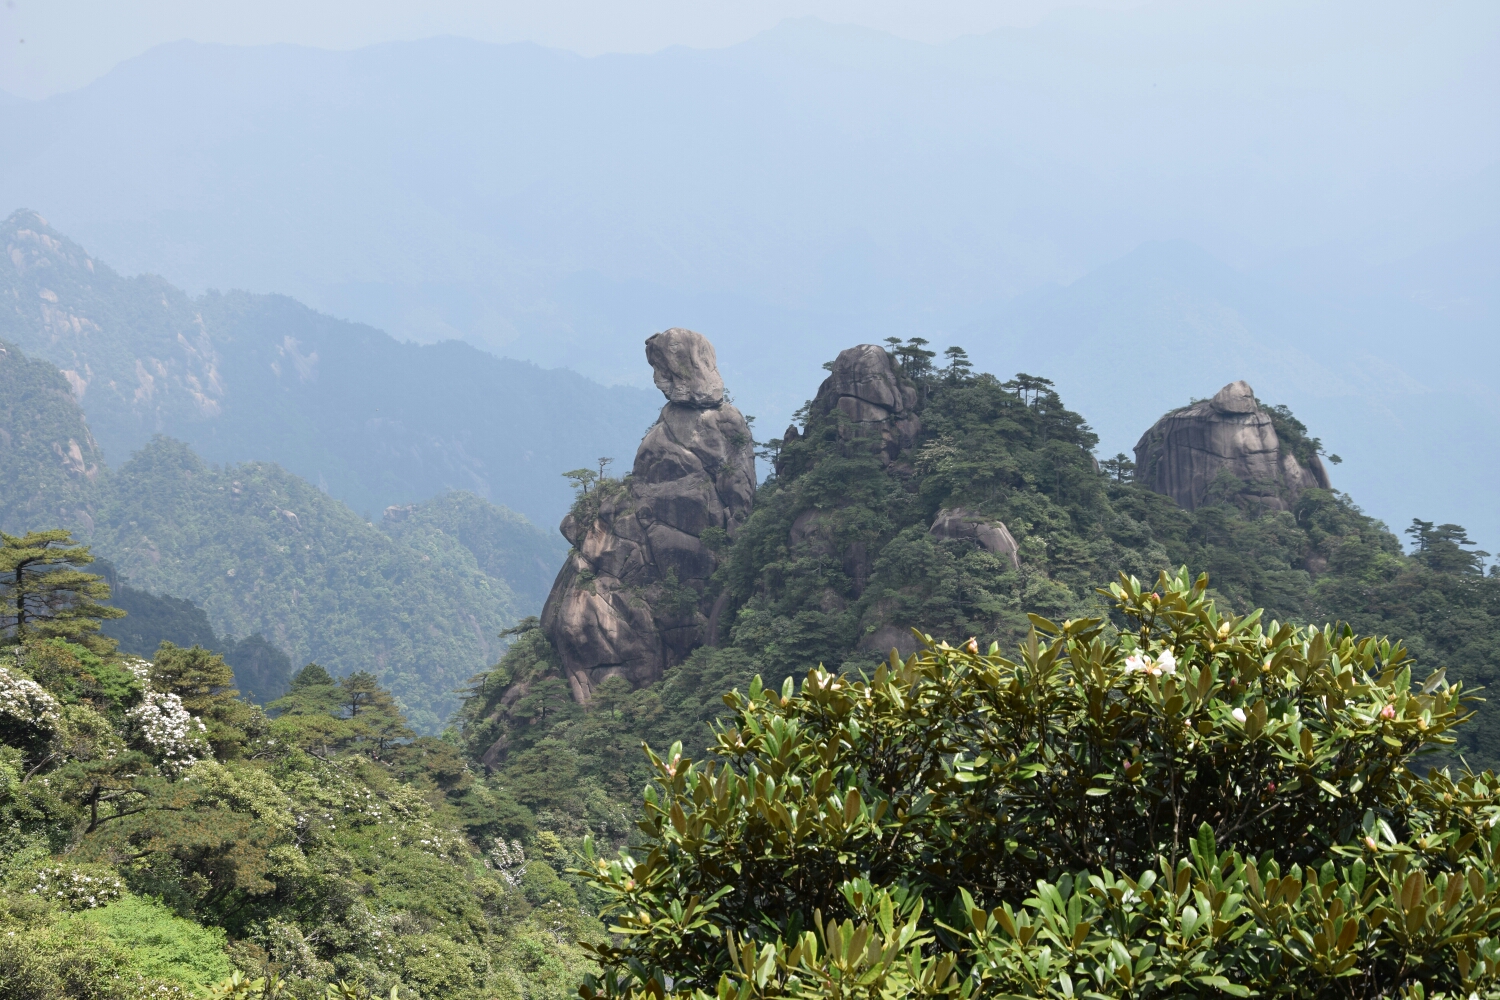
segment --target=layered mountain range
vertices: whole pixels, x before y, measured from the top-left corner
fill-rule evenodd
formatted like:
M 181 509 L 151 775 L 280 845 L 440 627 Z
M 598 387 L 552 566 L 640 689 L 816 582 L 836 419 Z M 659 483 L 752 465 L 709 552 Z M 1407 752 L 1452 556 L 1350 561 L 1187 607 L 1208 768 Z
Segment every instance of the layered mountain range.
M 645 390 L 600 386 L 571 372 L 503 359 L 454 341 L 424 346 L 399 342 L 379 330 L 323 316 L 286 297 L 235 292 L 190 296 L 153 275 L 124 278 L 51 227 L 35 212 L 18 211 L 0 224 L 0 338 L 60 367 L 89 420 L 93 435 L 119 461 L 160 433 L 186 441 L 209 462 L 237 462 L 273 456 L 279 464 L 366 514 L 460 489 L 550 522 L 569 502 L 560 472 L 592 463 L 601 454 L 626 454 L 651 418 L 652 404 Z

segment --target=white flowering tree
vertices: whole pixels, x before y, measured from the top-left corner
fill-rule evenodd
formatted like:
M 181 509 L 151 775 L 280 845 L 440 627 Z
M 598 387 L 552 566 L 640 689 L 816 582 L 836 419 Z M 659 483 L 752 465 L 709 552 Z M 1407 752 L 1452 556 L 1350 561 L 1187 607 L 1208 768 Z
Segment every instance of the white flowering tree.
M 18 669 L 0 666 L 0 742 L 22 747 L 32 746 L 50 739 L 56 732 L 61 722 L 60 706 L 54 697 L 41 686 Z

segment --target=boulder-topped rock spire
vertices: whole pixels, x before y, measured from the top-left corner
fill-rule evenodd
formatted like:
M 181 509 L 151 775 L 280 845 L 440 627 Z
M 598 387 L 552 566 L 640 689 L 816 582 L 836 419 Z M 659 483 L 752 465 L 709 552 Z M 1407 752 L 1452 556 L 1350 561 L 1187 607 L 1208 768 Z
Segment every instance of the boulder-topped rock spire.
M 755 490 L 753 442 L 747 422 L 734 406 L 724 401 L 724 387 L 711 343 L 699 333 L 673 328 L 646 340 L 646 354 L 667 404 L 639 446 L 630 475 L 622 481 L 606 481 L 581 498 L 560 528 L 573 547 L 546 602 L 541 619 L 578 701 L 587 703 L 599 682 L 620 675 L 636 686 L 649 684 L 714 636 L 718 608 L 707 587 L 719 557 L 701 536 L 712 528 L 731 538 L 749 514 Z
M 665 395 L 669 402 L 702 409 L 719 407 L 724 402 L 724 384 L 716 366 L 716 353 L 708 339 L 693 331 L 680 328 L 673 328 L 651 336 L 646 342 L 647 359 L 652 366 L 654 383 Z
M 1310 487 L 1330 488 L 1329 478 L 1317 454 L 1311 454 L 1304 465 L 1279 437 L 1270 414 L 1260 406 L 1251 387 L 1241 379 L 1224 386 L 1213 397 L 1167 413 L 1135 445 L 1137 482 L 1149 489 L 1172 497 L 1185 509 L 1193 510 L 1207 502 L 1212 484 L 1224 472 L 1245 483 L 1244 492 L 1274 509 L 1289 509 L 1299 493 Z

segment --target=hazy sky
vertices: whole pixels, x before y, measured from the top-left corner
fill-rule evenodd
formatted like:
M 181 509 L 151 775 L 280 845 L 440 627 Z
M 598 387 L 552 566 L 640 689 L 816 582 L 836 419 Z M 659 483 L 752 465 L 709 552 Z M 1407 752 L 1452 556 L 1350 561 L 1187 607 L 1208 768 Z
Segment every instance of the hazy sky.
M 651 52 L 674 44 L 710 48 L 737 43 L 789 17 L 808 16 L 877 28 L 902 37 L 933 42 L 1031 22 L 1060 7 L 1125 8 L 1144 6 L 1147 0 L 781 0 L 531 0 L 419 0 L 267 0 L 206 3 L 201 0 L 5 0 L 0 12 L 0 90 L 34 99 L 81 87 L 120 62 L 161 43 L 184 39 L 235 44 L 289 43 L 344 50 L 381 42 L 451 34 L 491 42 L 529 41 L 590 55 L 606 52 Z

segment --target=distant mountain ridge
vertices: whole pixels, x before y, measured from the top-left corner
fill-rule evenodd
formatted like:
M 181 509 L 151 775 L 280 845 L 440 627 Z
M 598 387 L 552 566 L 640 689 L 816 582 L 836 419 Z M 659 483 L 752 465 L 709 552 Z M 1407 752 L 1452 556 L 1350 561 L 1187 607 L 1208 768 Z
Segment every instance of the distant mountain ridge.
M 378 528 L 307 481 L 270 462 L 208 465 L 185 443 L 157 436 L 117 469 L 108 468 L 66 378 L 55 366 L 0 340 L 0 529 L 10 533 L 68 526 L 135 589 L 190 600 L 207 613 L 207 622 L 220 639 L 262 636 L 298 664 L 316 660 L 336 675 L 368 669 L 397 693 L 414 724 L 426 731 L 437 731 L 457 703 L 455 689 L 501 654 L 500 633 L 525 615 L 537 613 L 565 546 L 559 536 L 471 494 L 452 493 L 410 506 Z M 189 615 L 169 607 L 155 616 L 174 620 L 151 634 L 191 644 L 209 633 Z M 140 632 L 148 623 L 125 618 L 112 631 L 134 651 L 150 653 Z M 245 689 L 274 697 L 276 678 L 259 676 Z M 192 374 L 168 386 L 186 396 Z M 246 657 L 264 663 L 262 653 L 248 649 Z
M 459 488 L 521 511 L 545 524 L 561 516 L 571 498 L 560 472 L 594 462 L 600 454 L 630 454 L 636 437 L 654 417 L 655 403 L 645 390 L 597 385 L 573 373 L 500 358 L 455 341 L 425 346 L 400 343 L 380 331 L 323 316 L 284 296 L 212 292 L 195 299 L 155 276 L 122 277 L 52 228 L 35 212 L 17 211 L 0 228 L 7 257 L 0 272 L 0 337 L 61 367 L 106 453 L 123 458 L 161 432 L 186 441 L 208 461 L 274 460 L 366 514 Z

